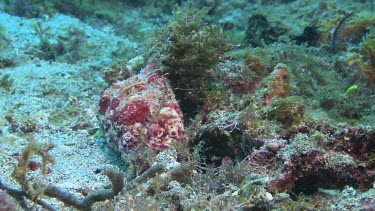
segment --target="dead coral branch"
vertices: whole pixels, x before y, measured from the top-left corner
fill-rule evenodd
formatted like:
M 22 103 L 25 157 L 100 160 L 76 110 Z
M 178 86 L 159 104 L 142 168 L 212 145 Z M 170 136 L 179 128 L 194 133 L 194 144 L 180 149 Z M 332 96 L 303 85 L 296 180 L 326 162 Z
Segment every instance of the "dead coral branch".
M 24 191 L 17 190 L 9 187 L 2 182 L 0 178 L 0 189 L 5 191 L 7 194 L 11 196 L 18 201 L 19 205 L 25 210 L 30 210 L 25 200 L 25 197 L 30 200 L 33 200 L 32 196 L 26 192 Z M 46 202 L 42 200 L 38 199 L 37 201 L 36 199 L 36 203 L 40 205 L 44 208 L 51 211 L 57 211 L 59 210 Z
M 78 198 L 72 193 L 68 191 L 53 185 L 50 185 L 45 189 L 44 193 L 48 196 L 59 199 L 61 201 L 70 206 L 73 206 L 80 210 L 84 210 L 90 211 L 92 205 L 96 202 L 102 201 L 113 198 L 123 189 L 124 185 L 124 176 L 122 172 L 113 167 L 105 167 L 102 171 L 104 175 L 106 175 L 110 180 L 112 184 L 112 189 L 103 189 L 97 190 L 89 194 L 82 200 Z

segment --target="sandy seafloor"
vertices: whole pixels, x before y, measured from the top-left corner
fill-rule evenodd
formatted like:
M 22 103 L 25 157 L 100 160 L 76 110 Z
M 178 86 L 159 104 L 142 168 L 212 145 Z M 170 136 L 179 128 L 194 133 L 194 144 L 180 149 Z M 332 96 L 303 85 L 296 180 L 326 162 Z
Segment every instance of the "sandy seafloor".
M 0 24 L 5 28 L 9 45 L 7 54 L 16 62 L 16 66 L 0 69 L 0 77 L 7 75 L 15 81 L 8 89 L 0 87 L 0 179 L 11 188 L 21 189 L 20 184 L 12 178 L 11 174 L 18 160 L 23 148 L 27 146 L 28 141 L 26 137 L 32 137 L 38 144 L 52 143 L 56 146 L 49 152 L 55 159 L 55 163 L 47 166 L 53 171 L 45 176 L 41 176 L 40 168 L 35 171 L 29 171 L 29 178 L 40 179 L 46 183 L 58 185 L 82 198 L 82 193 L 100 189 L 109 184 L 109 180 L 101 174 L 95 174 L 96 170 L 104 166 L 113 164 L 113 159 L 108 157 L 107 148 L 103 148 L 103 140 L 95 139 L 92 134 L 99 126 L 96 115 L 100 94 L 108 85 L 105 81 L 102 68 L 112 64 L 111 53 L 117 50 L 119 42 L 130 51 L 136 52 L 137 44 L 123 37 L 116 36 L 113 29 L 110 25 L 99 28 L 94 28 L 80 20 L 71 16 L 56 13 L 53 17 L 33 18 L 22 18 L 0 11 Z M 84 57 L 73 64 L 67 64 L 58 58 L 54 61 L 43 61 L 30 52 L 34 46 L 39 46 L 40 40 L 34 26 L 40 21 L 44 28 L 49 27 L 48 33 L 52 35 L 66 35 L 67 31 L 76 28 L 84 31 L 86 46 L 96 50 L 88 53 Z M 42 199 L 62 210 L 72 210 L 58 200 L 47 198 Z M 95 203 L 94 210 L 103 210 L 104 203 Z M 354 196 L 344 199 L 349 203 L 355 203 Z M 34 156 L 31 160 L 41 162 L 40 157 Z M 343 192 L 355 191 L 348 186 Z M 374 193 L 374 188 L 363 195 Z M 35 210 L 42 210 L 38 205 Z M 123 197 L 118 203 L 127 199 Z M 13 125 L 10 120 L 14 121 Z
M 93 130 L 99 126 L 96 119 L 97 105 L 100 94 L 106 86 L 100 71 L 96 71 L 91 67 L 93 63 L 102 61 L 82 61 L 78 64 L 73 65 L 30 58 L 24 52 L 29 46 L 38 44 L 39 40 L 35 34 L 32 26 L 38 20 L 21 18 L 0 12 L 0 24 L 7 28 L 7 33 L 11 40 L 11 50 L 15 58 L 20 64 L 15 67 L 1 69 L 2 76 L 8 74 L 14 81 L 9 90 L 0 89 L 0 126 L 1 130 L 0 141 L 1 145 L 0 152 L 0 177 L 2 182 L 13 188 L 20 189 L 20 185 L 10 176 L 18 160 L 18 155 L 27 144 L 25 134 L 13 133 L 11 124 L 4 117 L 11 116 L 22 128 L 26 123 L 26 119 L 32 120 L 37 126 L 29 135 L 33 136 L 36 141 L 41 144 L 51 142 L 57 146 L 49 152 L 55 157 L 55 165 L 49 165 L 53 172 L 40 179 L 48 183 L 56 184 L 80 196 L 83 188 L 90 190 L 101 188 L 109 183 L 108 179 L 100 174 L 94 174 L 95 170 L 109 164 L 106 158 L 97 143 L 87 130 L 73 129 L 75 125 L 84 124 Z M 74 25 L 84 30 L 89 36 L 88 41 L 102 47 L 103 55 L 115 47 L 116 40 L 122 39 L 105 32 L 94 29 L 86 25 L 75 18 L 63 15 L 57 15 L 43 23 L 50 26 L 53 33 L 68 25 Z M 55 114 L 62 114 L 70 107 L 76 107 L 80 109 L 72 117 L 60 116 Z M 64 209 L 63 204 L 54 200 L 50 202 L 60 209 Z M 29 172 L 37 177 L 41 175 L 39 170 Z M 33 157 L 35 161 L 40 162 L 40 157 Z M 49 122 L 54 114 L 54 123 Z M 129 46 L 134 45 L 129 42 Z

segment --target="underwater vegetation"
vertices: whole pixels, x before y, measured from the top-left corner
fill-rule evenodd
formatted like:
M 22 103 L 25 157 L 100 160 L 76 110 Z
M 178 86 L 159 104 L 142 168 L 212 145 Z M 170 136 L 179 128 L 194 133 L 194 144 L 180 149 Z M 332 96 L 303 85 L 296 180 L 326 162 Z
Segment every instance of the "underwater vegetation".
M 208 8 L 202 9 L 197 12 L 191 7 L 181 11 L 177 6 L 173 13 L 174 17 L 173 21 L 169 22 L 166 27 L 156 32 L 156 37 L 150 41 L 153 43 L 157 43 L 157 45 L 152 45 L 150 58 L 163 65 L 162 73 L 167 74 L 171 84 L 174 88 L 176 96 L 182 101 L 181 106 L 182 111 L 186 114 L 193 112 L 196 113 L 198 108 L 202 106 L 204 100 L 210 93 L 209 87 L 213 85 L 214 71 L 212 68 L 219 62 L 219 58 L 224 52 L 228 51 L 231 47 L 226 41 L 223 33 L 219 25 L 210 25 L 203 20 L 203 16 L 207 14 Z
M 73 106 L 49 116 L 50 124 L 61 124 L 59 120 L 79 116 L 79 123 L 70 124 L 69 128 L 75 131 L 86 128 L 96 143 L 102 142 L 112 148 L 126 165 L 101 168 L 94 172 L 108 177 L 110 185 L 84 194 L 68 191 L 56 184 L 44 184 L 42 180 L 30 176 L 28 172 L 38 170 L 45 177 L 54 172 L 49 167 L 56 161 L 49 151 L 56 147 L 53 143 L 42 145 L 31 136 L 38 131 L 32 119 L 15 119 L 10 111 L 5 118 L 8 130 L 28 137 L 28 143 L 18 155 L 18 161 L 12 176 L 21 186 L 20 191 L 0 182 L 0 207 L 20 206 L 24 209 L 30 208 L 30 201 L 49 210 L 57 210 L 47 199 L 55 198 L 71 209 L 93 210 L 105 207 L 111 210 L 372 210 L 375 206 L 375 54 L 375 17 L 373 13 L 357 10 L 372 2 L 363 1 L 342 7 L 334 2 L 318 1 L 310 5 L 305 1 L 235 1 L 231 4 L 223 1 L 80 1 L 48 1 L 6 0 L 5 12 L 28 18 L 41 18 L 59 13 L 66 13 L 86 21 L 96 27 L 112 24 L 114 34 L 124 34 L 127 29 L 129 39 L 138 43 L 133 53 L 126 47 L 113 50 L 110 57 L 120 57 L 110 65 L 95 66 L 109 86 L 96 95 L 95 109 L 97 120 L 94 128 L 89 128 L 91 119 L 85 119 L 79 106 Z M 40 43 L 30 47 L 29 54 L 39 59 L 73 64 L 98 54 L 88 40 L 90 35 L 84 30 L 71 26 L 63 28 L 58 36 L 50 32 L 52 26 L 36 21 L 33 29 Z M 119 8 L 144 9 L 133 27 L 124 22 Z M 12 91 L 14 80 L 10 75 L 0 74 L 0 91 Z M 160 17 L 160 22 L 144 30 L 136 24 L 152 17 Z M 288 19 L 299 19 L 293 24 Z M 221 20 L 224 14 L 231 18 Z

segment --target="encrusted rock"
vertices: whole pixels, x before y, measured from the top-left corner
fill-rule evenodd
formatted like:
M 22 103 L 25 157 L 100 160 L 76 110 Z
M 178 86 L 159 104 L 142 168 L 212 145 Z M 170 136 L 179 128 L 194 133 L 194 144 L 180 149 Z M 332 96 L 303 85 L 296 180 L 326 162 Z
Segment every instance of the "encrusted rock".
M 171 148 L 180 141 L 184 133 L 184 123 L 182 114 L 173 92 L 164 76 L 155 72 L 150 64 L 137 75 L 122 81 L 118 81 L 102 93 L 99 105 L 99 117 L 101 128 L 105 131 L 105 135 L 111 146 L 123 153 L 144 149 L 143 145 L 145 144 L 154 150 L 163 150 Z

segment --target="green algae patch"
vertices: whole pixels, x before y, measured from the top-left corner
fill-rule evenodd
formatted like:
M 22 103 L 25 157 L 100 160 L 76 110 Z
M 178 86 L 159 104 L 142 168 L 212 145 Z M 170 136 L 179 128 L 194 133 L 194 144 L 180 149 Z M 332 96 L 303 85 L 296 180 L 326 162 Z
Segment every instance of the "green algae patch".
M 166 74 L 175 90 L 177 98 L 182 101 L 181 105 L 181 109 L 186 112 L 190 112 L 203 104 L 204 100 L 210 93 L 210 89 L 214 79 L 214 73 L 213 68 L 219 61 L 221 55 L 232 47 L 226 42 L 226 38 L 219 25 L 211 25 L 205 22 L 203 18 L 208 13 L 208 8 L 204 8 L 200 10 L 196 10 L 190 7 L 183 10 L 176 5 L 173 15 L 174 19 L 167 24 L 167 26 L 157 31 L 154 39 L 151 39 L 150 46 L 151 49 L 149 57 L 157 62 L 163 64 L 162 72 Z

